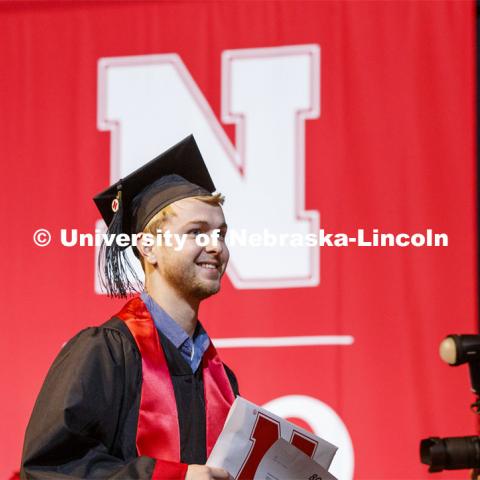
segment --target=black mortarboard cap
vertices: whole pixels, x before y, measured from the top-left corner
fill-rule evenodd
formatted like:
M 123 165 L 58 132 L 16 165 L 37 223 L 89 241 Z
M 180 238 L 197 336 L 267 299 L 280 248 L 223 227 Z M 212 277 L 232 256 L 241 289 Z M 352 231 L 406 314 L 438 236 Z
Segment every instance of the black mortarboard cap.
M 149 162 L 94 197 L 94 201 L 108 227 L 107 234 L 134 233 L 141 232 L 151 219 L 166 206 L 180 199 L 196 196 L 209 195 L 214 192 L 215 187 L 193 136 L 190 135 Z M 119 247 L 115 241 L 110 245 L 102 244 L 99 256 L 99 271 L 105 273 L 101 281 L 110 296 L 126 297 L 129 291 L 137 289 L 139 282 L 134 269 L 128 260 L 125 247 Z M 136 286 L 128 279 L 128 272 L 135 280 Z

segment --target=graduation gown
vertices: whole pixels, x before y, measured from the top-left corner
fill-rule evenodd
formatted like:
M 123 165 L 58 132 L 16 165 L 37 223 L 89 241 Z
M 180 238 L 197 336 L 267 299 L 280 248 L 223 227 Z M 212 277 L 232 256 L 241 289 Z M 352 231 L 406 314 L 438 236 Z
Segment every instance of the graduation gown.
M 34 480 L 86 478 L 91 479 L 150 479 L 183 478 L 188 464 L 204 464 L 207 458 L 206 439 L 206 417 L 203 370 L 201 365 L 193 375 L 190 366 L 171 342 L 159 331 L 159 337 L 171 378 L 177 410 L 180 445 L 180 463 L 138 455 L 136 442 L 142 389 L 142 357 L 132 334 L 124 321 L 115 317 L 99 327 L 84 329 L 64 346 L 49 371 L 36 403 L 26 432 L 22 459 L 21 478 Z M 224 365 L 226 375 L 234 394 L 238 395 L 238 386 L 233 372 Z

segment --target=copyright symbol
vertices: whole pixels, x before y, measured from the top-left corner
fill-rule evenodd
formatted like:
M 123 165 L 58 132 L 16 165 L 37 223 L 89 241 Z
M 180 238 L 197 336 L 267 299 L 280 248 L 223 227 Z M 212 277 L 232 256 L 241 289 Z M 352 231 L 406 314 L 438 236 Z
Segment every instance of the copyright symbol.
M 33 240 L 36 245 L 40 247 L 44 247 L 48 245 L 51 241 L 51 235 L 49 231 L 45 229 L 38 229 L 33 235 Z

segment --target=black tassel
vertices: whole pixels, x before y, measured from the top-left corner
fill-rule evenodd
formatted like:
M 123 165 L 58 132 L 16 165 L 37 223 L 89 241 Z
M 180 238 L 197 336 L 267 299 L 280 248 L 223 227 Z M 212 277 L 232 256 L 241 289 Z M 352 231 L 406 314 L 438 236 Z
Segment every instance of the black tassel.
M 127 253 L 129 248 L 119 247 L 115 240 L 110 246 L 103 241 L 100 248 L 98 259 L 98 271 L 104 274 L 99 273 L 100 277 L 100 283 L 110 297 L 119 298 L 126 298 L 131 295 L 142 290 L 143 285 L 136 273 L 135 268 L 131 265 Z M 112 209 L 117 209 L 108 228 L 107 233 L 111 241 L 112 234 L 116 236 L 122 233 L 130 233 L 123 231 L 123 216 L 124 210 L 123 206 L 121 184 L 119 184 L 117 191 L 117 196 L 112 205 Z

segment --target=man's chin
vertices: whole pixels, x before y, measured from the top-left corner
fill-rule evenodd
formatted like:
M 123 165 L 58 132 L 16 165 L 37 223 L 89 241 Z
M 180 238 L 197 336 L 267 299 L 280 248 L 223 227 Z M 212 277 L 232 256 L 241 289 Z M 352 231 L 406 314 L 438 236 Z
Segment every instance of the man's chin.
M 202 282 L 201 284 L 197 284 L 193 290 L 195 297 L 201 300 L 205 299 L 219 292 L 220 288 L 220 282 L 212 282 L 206 283 Z

